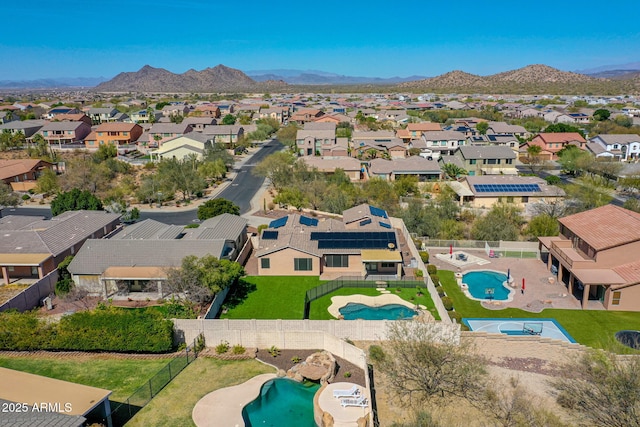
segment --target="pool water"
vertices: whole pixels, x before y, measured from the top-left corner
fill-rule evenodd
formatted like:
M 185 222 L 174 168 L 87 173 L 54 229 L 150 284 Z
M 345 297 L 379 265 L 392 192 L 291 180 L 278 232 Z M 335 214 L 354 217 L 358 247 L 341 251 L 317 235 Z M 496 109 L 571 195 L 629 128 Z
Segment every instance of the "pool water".
M 475 298 L 480 299 L 507 300 L 509 296 L 510 290 L 503 285 L 507 278 L 506 274 L 492 271 L 472 271 L 474 272 L 465 273 L 462 278 L 462 282 L 468 285 L 469 293 Z M 493 295 L 487 293 L 486 289 L 493 289 Z
M 359 303 L 349 303 L 339 309 L 340 314 L 347 320 L 363 319 L 364 320 L 396 320 L 409 319 L 417 315 L 416 311 L 410 308 L 400 304 L 390 304 L 374 307 L 369 306 Z
M 313 383 L 302 383 L 284 378 L 278 378 L 268 381 L 262 386 L 258 397 L 243 408 L 242 414 L 246 427 L 255 427 L 259 426 L 268 427 L 315 427 L 313 402 L 314 396 L 321 385 Z

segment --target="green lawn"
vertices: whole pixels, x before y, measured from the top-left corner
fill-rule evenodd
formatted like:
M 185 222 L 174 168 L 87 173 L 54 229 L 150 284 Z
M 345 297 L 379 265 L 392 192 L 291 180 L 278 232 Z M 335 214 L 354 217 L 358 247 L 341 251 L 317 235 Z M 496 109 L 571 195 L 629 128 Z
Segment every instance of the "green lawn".
M 438 273 L 442 286 L 447 294 L 453 301 L 454 309 L 466 318 L 552 318 L 559 322 L 576 341 L 589 347 L 609 349 L 618 352 L 632 352 L 615 341 L 614 334 L 618 331 L 627 329 L 640 330 L 640 314 L 635 312 L 628 312 L 597 310 L 582 310 L 546 309 L 539 313 L 535 313 L 513 308 L 508 308 L 501 310 L 489 310 L 482 307 L 480 302 L 471 300 L 464 295 L 456 283 L 454 272 L 441 270 Z
M 146 406 L 127 423 L 127 427 L 132 426 L 158 426 L 175 427 L 193 426 L 192 411 L 197 402 L 209 392 L 222 388 L 242 383 L 257 375 L 267 373 L 275 373 L 275 369 L 254 360 L 228 361 L 200 357 L 187 367 Z
M 62 360 L 47 358 L 0 358 L 0 366 L 7 368 L 72 382 L 114 391 L 109 400 L 120 402 L 124 401 L 163 367 L 168 363 L 170 359 L 130 360 L 101 360 L 73 359 Z
M 230 292 L 224 304 L 228 309 L 227 314 L 221 314 L 220 318 L 239 319 L 302 319 L 304 312 L 304 303 L 306 291 L 323 283 L 316 276 L 249 276 L 241 279 L 238 284 Z
M 345 287 L 337 290 L 316 300 L 311 303 L 309 318 L 315 320 L 326 320 L 335 319 L 328 313 L 328 308 L 331 304 L 331 298 L 334 296 L 342 296 L 356 294 L 371 296 L 376 296 L 381 294 L 374 288 L 351 288 Z M 432 300 L 429 295 L 425 286 L 422 297 L 416 297 L 417 291 L 415 288 L 401 288 L 399 293 L 396 292 L 396 288 L 388 288 L 394 294 L 399 296 L 403 299 L 410 302 L 425 305 L 437 321 L 441 319 Z

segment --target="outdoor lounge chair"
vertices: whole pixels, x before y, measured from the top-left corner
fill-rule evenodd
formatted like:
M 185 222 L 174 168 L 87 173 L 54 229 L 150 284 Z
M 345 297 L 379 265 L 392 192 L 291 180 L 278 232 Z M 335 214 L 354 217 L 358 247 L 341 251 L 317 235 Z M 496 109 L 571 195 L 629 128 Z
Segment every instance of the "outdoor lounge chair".
M 333 397 L 336 398 L 344 398 L 342 397 L 354 398 L 358 396 L 360 392 L 360 391 L 357 385 L 354 385 L 351 389 L 347 390 L 341 390 L 337 389 L 333 391 Z
M 362 396 L 355 398 L 346 398 L 341 400 L 341 405 L 346 408 L 347 407 L 351 406 L 356 407 L 367 407 L 368 403 L 366 397 Z

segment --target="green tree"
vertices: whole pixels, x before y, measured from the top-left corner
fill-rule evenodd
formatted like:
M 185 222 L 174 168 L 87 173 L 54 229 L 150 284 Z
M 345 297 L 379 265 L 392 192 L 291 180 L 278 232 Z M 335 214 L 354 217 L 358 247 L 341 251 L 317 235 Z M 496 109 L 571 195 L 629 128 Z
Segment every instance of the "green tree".
M 99 146 L 97 151 L 92 155 L 94 161 L 97 163 L 104 161 L 108 159 L 117 157 L 117 147 L 113 144 L 104 144 Z
M 504 203 L 499 203 L 494 205 L 488 213 L 483 216 L 479 217 L 474 221 L 471 232 L 473 239 L 478 240 L 497 241 L 502 240 L 506 240 L 510 241 L 517 240 L 520 233 L 520 228 L 523 222 L 521 215 L 521 210 L 515 205 Z
M 82 191 L 76 188 L 66 192 L 60 193 L 55 197 L 51 203 L 51 207 L 52 215 L 55 216 L 67 211 L 84 210 L 103 210 L 102 202 L 94 195 L 88 191 Z
M 594 161 L 593 156 L 588 151 L 580 149 L 580 148 L 574 145 L 567 145 L 557 153 L 558 157 L 558 161 L 562 167 L 562 169 L 575 176 L 580 174 L 590 168 Z
M 220 179 L 224 178 L 227 172 L 227 166 L 221 158 L 219 158 L 213 161 L 207 161 L 203 162 L 199 165 L 197 170 L 199 175 L 203 178 L 209 180 L 213 180 Z
M 281 127 L 278 131 L 276 135 L 279 141 L 293 149 L 295 149 L 295 145 L 297 133 L 298 129 L 299 130 L 298 126 L 294 123 L 289 123 L 287 126 Z
M 611 114 L 609 110 L 605 109 L 597 109 L 593 114 L 593 118 L 597 121 L 603 121 L 608 120 Z
M 598 207 L 603 206 L 611 202 L 613 198 L 611 189 L 603 186 L 601 182 L 595 179 L 583 177 L 578 179 L 573 183 L 565 186 L 564 189 L 567 195 L 567 198 L 571 200 L 572 204 L 572 210 L 574 213 L 592 209 Z
M 559 133 L 574 132 L 579 134 L 584 137 L 585 135 L 583 130 L 575 126 L 570 125 L 565 123 L 555 123 L 557 124 L 552 124 L 546 127 L 544 131 L 546 133 Z
M 274 199 L 274 202 L 284 206 L 293 206 L 298 209 L 300 209 L 304 206 L 306 202 L 304 196 L 302 192 L 299 188 L 291 187 L 286 187 L 279 191 L 277 195 Z
M 418 178 L 413 175 L 406 175 L 398 178 L 394 181 L 393 186 L 395 191 L 397 195 L 401 197 L 406 196 L 419 196 L 420 192 L 418 188 Z
M 623 207 L 624 208 L 635 212 L 639 212 L 640 214 L 640 201 L 636 198 L 629 198 L 624 202 Z
M 12 191 L 11 187 L 2 181 L 0 181 L 0 207 L 10 206 L 14 207 L 18 205 L 20 200 L 17 194 Z
M 58 279 L 55 285 L 55 292 L 57 296 L 61 296 L 69 293 L 73 285 L 71 274 L 68 270 L 68 266 L 74 258 L 73 254 L 68 256 L 63 259 L 57 266 L 58 272 Z
M 391 183 L 383 179 L 375 177 L 366 182 L 362 186 L 364 197 L 373 205 L 381 208 L 391 213 L 397 209 L 398 205 L 398 197 Z
M 274 188 L 279 191 L 291 181 L 292 167 L 295 161 L 295 157 L 291 153 L 283 152 L 277 152 L 268 156 L 255 166 L 253 173 L 259 176 L 263 176 L 269 179 Z
M 181 193 L 183 201 L 186 201 L 191 195 L 203 190 L 206 186 L 205 181 L 199 176 L 197 171 L 199 163 L 195 155 L 182 160 L 178 160 L 174 158 L 161 161 L 158 165 L 157 172 L 163 192 L 170 194 L 177 192 Z
M 43 172 L 41 176 L 37 180 L 37 185 L 35 190 L 39 193 L 50 194 L 59 191 L 60 187 L 57 174 L 53 170 L 46 168 Z
M 529 222 L 526 228 L 526 233 L 530 239 L 534 240 L 538 237 L 545 236 L 557 236 L 559 233 L 559 224 L 557 219 L 547 214 L 542 214 L 533 217 Z
M 442 166 L 442 170 L 449 179 L 456 179 L 461 176 L 463 175 L 467 175 L 468 173 L 465 169 L 453 163 L 446 163 Z
M 489 123 L 485 121 L 481 121 L 477 123 L 476 128 L 480 135 L 486 135 L 486 131 L 487 132 L 489 127 Z
M 527 148 L 527 162 L 529 165 L 529 167 L 534 174 L 538 172 L 541 168 L 543 166 L 544 162 L 541 155 L 542 149 L 540 146 L 531 144 Z
M 228 114 L 223 117 L 222 122 L 223 125 L 234 125 L 236 121 L 236 117 L 235 116 L 231 114 Z
M 240 215 L 240 208 L 232 202 L 226 199 L 220 198 L 209 200 L 199 206 L 197 214 L 199 220 L 205 220 L 222 214 L 227 213 L 234 215 Z
M 633 125 L 633 119 L 630 117 L 626 115 L 617 115 L 614 119 L 615 124 L 627 128 L 631 128 Z

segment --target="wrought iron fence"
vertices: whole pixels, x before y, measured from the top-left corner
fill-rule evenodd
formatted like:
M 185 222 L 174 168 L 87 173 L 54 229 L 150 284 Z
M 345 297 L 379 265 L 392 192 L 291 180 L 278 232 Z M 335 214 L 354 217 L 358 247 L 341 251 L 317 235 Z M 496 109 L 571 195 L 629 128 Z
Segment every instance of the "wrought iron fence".
M 115 407 L 111 414 L 113 426 L 123 426 L 146 405 L 187 366 L 195 360 L 200 352 L 205 346 L 203 334 L 200 334 L 181 354 L 175 357 L 157 373 L 142 386 L 138 389 L 124 402 Z
M 334 291 L 344 287 L 361 288 L 395 287 L 412 288 L 421 287 L 425 287 L 425 281 L 414 278 L 410 278 L 397 280 L 369 280 L 360 276 L 344 276 L 337 279 L 322 284 L 307 291 L 305 295 L 305 302 L 303 319 L 309 319 L 310 303 L 315 300 Z

